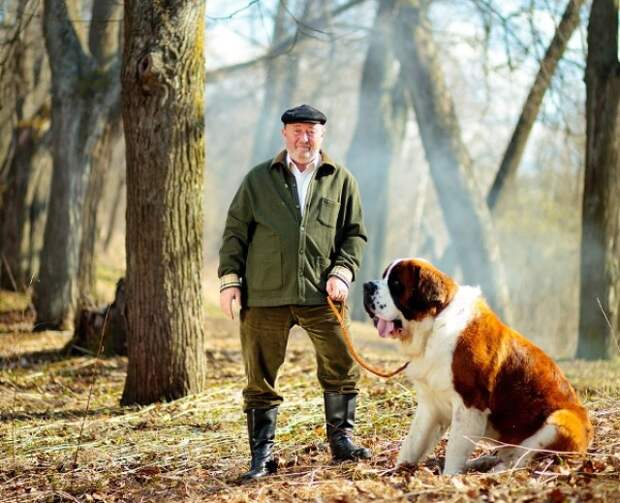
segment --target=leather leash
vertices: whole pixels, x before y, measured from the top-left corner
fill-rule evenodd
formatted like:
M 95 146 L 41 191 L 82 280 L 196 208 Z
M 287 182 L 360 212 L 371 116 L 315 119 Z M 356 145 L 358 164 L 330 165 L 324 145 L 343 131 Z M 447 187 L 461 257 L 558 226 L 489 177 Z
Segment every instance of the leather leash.
M 327 302 L 339 323 L 341 327 L 345 343 L 350 354 L 359 365 L 368 371 L 380 377 L 389 378 L 397 374 L 402 371 L 408 366 L 409 362 L 407 362 L 400 367 L 393 371 L 387 372 L 376 368 L 367 363 L 356 351 L 353 345 L 342 314 L 337 308 L 331 299 L 327 296 Z M 343 303 L 342 309 L 344 313 L 345 304 Z

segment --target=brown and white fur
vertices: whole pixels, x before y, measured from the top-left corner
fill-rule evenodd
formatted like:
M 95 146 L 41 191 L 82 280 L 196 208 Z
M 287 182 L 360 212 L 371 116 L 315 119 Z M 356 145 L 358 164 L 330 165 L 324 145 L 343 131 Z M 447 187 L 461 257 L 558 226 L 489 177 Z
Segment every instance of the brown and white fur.
M 444 474 L 456 474 L 470 468 L 479 468 L 488 463 L 467 463 L 477 441 L 482 438 L 495 439 L 504 445 L 492 459 L 486 459 L 496 471 L 524 465 L 539 450 L 585 452 L 591 440 L 592 428 L 586 411 L 559 367 L 539 348 L 514 330 L 502 323 L 483 298 L 478 287 L 462 286 L 423 259 L 399 259 L 388 266 L 382 279 L 364 284 L 364 304 L 382 336 L 400 338 L 404 352 L 411 359 L 406 372 L 416 387 L 418 407 L 408 434 L 401 447 L 396 465 L 415 464 L 425 455 L 432 451 L 449 426 L 450 431 L 446 452 Z

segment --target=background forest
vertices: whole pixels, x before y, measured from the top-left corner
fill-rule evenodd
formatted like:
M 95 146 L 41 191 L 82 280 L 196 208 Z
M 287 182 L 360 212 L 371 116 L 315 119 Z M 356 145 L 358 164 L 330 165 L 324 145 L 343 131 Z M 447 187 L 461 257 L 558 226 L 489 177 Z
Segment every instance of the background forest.
M 292 106 L 308 102 L 328 115 L 325 149 L 354 173 L 361 187 L 369 240 L 359 279 L 376 278 L 393 257 L 423 256 L 465 284 L 478 284 L 501 317 L 557 359 L 612 360 L 594 363 L 567 363 L 566 372 L 597 414 L 602 456 L 566 461 L 578 478 L 561 475 L 566 466 L 556 460 L 542 468 L 538 486 L 523 478 L 514 495 L 478 478 L 430 488 L 429 497 L 443 500 L 492 494 L 515 499 L 544 494 L 612 497 L 619 469 L 617 421 L 620 290 L 620 77 L 617 0 L 224 0 L 160 2 L 105 0 L 0 0 L 0 380 L 4 462 L 0 460 L 0 497 L 37 500 L 135 500 L 147 489 L 152 499 L 216 497 L 233 502 L 249 496 L 226 485 L 224 474 L 241 470 L 243 457 L 230 437 L 241 433 L 240 411 L 229 402 L 238 399 L 243 376 L 235 325 L 219 313 L 216 267 L 226 210 L 241 180 L 251 167 L 282 149 L 280 114 Z M 292 421 L 282 437 L 283 452 L 296 479 L 278 479 L 270 490 L 253 489 L 249 499 L 346 499 L 340 490 L 344 479 L 354 497 L 386 495 L 406 499 L 432 486 L 433 466 L 416 481 L 389 472 L 406 419 L 396 428 L 397 414 L 410 415 L 410 397 L 396 379 L 397 388 L 366 377 L 370 419 L 361 427 L 374 447 L 387 453 L 367 469 L 331 467 L 319 476 L 312 467 L 324 447 L 305 437 L 302 424 L 322 421 L 296 409 L 312 399 L 312 361 L 297 332 L 282 385 L 297 394 L 283 414 Z M 392 367 L 399 357 L 394 348 L 378 344 L 363 310 L 360 291 L 355 287 L 349 300 L 361 349 Z M 170 390 L 155 382 L 145 395 L 139 389 L 149 368 L 173 368 L 186 352 L 201 354 Z M 387 422 L 378 421 L 379 395 L 393 414 Z M 76 472 L 79 447 L 86 442 L 92 447 Z M 186 236 L 190 236 L 183 261 L 174 259 Z M 135 453 L 113 446 L 130 437 Z M 312 487 L 316 476 L 316 491 L 297 493 L 296 484 Z M 141 408 L 162 398 L 180 400 Z M 177 355 L 173 339 L 186 348 Z

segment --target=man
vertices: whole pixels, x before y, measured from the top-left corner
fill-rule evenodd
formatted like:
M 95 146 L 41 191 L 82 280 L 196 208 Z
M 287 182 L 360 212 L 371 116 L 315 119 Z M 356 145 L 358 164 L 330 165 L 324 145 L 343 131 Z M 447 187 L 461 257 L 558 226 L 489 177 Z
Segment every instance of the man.
M 332 161 L 321 148 L 324 139 L 326 118 L 323 113 L 306 104 L 284 112 L 282 133 L 286 149 L 274 158 L 255 167 L 246 175 L 229 208 L 220 255 L 220 306 L 228 317 L 233 318 L 233 301 L 241 306 L 241 339 L 247 383 L 243 393 L 252 459 L 250 470 L 240 478 L 246 482 L 275 472 L 276 468 L 272 452 L 275 434 L 277 410 L 283 399 L 275 389 L 277 372 L 284 360 L 289 331 L 295 323 L 306 330 L 316 350 L 319 381 L 323 389 L 328 439 L 334 461 L 368 459 L 371 452 L 352 443 L 351 437 L 354 421 L 359 371 L 348 354 L 340 328 L 326 302 L 326 294 L 335 301 L 345 302 L 354 276 L 359 266 L 366 239 L 359 194 L 356 181 L 346 169 Z

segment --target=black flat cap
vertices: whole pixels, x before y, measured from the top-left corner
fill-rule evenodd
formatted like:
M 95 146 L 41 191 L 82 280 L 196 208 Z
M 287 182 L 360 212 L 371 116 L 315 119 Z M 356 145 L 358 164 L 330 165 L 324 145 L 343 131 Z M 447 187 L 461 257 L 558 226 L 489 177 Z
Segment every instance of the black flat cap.
M 327 120 L 326 116 L 321 112 L 313 107 L 305 104 L 303 104 L 297 107 L 292 108 L 284 112 L 281 119 L 284 124 L 297 123 L 310 123 L 325 124 Z

